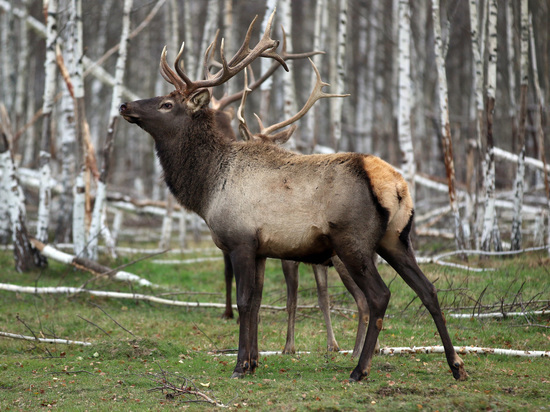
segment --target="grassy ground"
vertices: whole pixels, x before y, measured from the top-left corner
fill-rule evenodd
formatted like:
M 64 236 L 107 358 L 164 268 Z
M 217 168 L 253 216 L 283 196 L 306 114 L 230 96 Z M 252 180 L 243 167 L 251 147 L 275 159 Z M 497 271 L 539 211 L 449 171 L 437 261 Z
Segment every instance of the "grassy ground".
M 491 355 L 462 355 L 470 378 L 465 382 L 455 382 L 442 354 L 423 354 L 375 357 L 370 377 L 359 383 L 349 383 L 348 378 L 356 363 L 348 354 L 327 352 L 324 324 L 319 310 L 301 310 L 297 316 L 296 349 L 312 353 L 289 356 L 264 356 L 256 373 L 240 380 L 229 379 L 234 366 L 238 327 L 235 320 L 221 320 L 222 310 L 173 307 L 139 301 L 77 296 L 37 296 L 0 291 L 0 331 L 43 337 L 58 337 L 91 342 L 92 346 L 56 345 L 0 338 L 0 410 L 36 410 L 40 408 L 67 410 L 112 410 L 209 409 L 213 406 L 190 394 L 179 396 L 176 391 L 157 389 L 169 385 L 188 391 L 198 391 L 234 409 L 255 410 L 550 410 L 550 359 L 510 357 Z M 526 350 L 550 350 L 549 315 L 498 319 L 453 319 L 449 312 L 499 311 L 489 305 L 504 306 L 506 310 L 539 309 L 550 299 L 549 260 L 544 254 L 531 254 L 513 259 L 470 260 L 470 265 L 490 267 L 495 271 L 477 273 L 426 264 L 422 268 L 437 286 L 454 344 Z M 47 270 L 23 274 L 13 272 L 10 252 L 0 252 L 0 282 L 31 286 L 85 286 L 90 289 L 129 291 L 158 295 L 164 292 L 183 292 L 169 297 L 188 301 L 223 302 L 223 265 L 221 260 L 201 263 L 162 265 L 146 260 L 125 269 L 161 285 L 161 290 L 140 289 L 102 279 L 94 279 L 88 274 L 51 262 Z M 380 338 L 382 346 L 420 346 L 441 344 L 433 323 L 414 295 L 389 267 L 381 265 L 380 270 L 393 295 Z M 262 310 L 259 334 L 260 350 L 282 350 L 286 337 L 286 312 Z M 284 306 L 286 297 L 284 283 L 278 262 L 268 260 L 263 303 Z M 337 340 L 343 349 L 352 349 L 355 337 L 356 321 L 352 312 L 337 312 L 332 315 Z M 310 268 L 301 265 L 300 304 L 316 304 L 315 286 Z M 339 281 L 335 272 L 330 270 L 331 300 L 336 307 L 354 309 L 353 302 Z M 132 261 L 134 256 L 104 262 L 112 267 Z

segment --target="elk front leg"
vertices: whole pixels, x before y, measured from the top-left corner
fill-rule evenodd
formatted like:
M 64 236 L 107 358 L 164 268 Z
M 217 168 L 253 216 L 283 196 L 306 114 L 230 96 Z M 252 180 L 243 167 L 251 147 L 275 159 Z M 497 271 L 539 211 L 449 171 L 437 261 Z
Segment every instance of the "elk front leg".
M 256 258 L 255 285 L 252 298 L 252 305 L 249 323 L 251 345 L 250 350 L 250 371 L 252 374 L 259 364 L 258 335 L 259 313 L 261 307 L 261 303 L 264 279 L 266 258 Z
M 285 279 L 287 290 L 287 299 L 286 308 L 288 316 L 287 329 L 287 336 L 285 346 L 283 350 L 283 354 L 293 354 L 296 352 L 295 347 L 295 322 L 297 306 L 297 295 L 299 279 L 298 262 L 286 260 L 281 260 L 282 269 Z
M 238 378 L 243 377 L 245 373 L 251 369 L 251 348 L 253 343 L 251 325 L 256 324 L 256 333 L 257 331 L 257 322 L 251 322 L 251 317 L 254 311 L 256 282 L 256 262 L 254 253 L 250 250 L 242 248 L 231 252 L 230 256 L 236 281 L 237 303 L 240 321 L 239 328 L 239 346 L 236 366 L 231 378 Z
M 327 335 L 327 351 L 340 351 L 339 346 L 335 338 L 332 326 L 330 314 L 330 302 L 328 292 L 328 267 L 321 265 L 313 265 L 313 269 L 316 281 L 318 296 L 318 303 L 323 315 L 326 327 Z
M 223 254 L 224 260 L 224 274 L 226 290 L 226 305 L 225 310 L 222 316 L 223 319 L 231 319 L 235 316 L 233 315 L 232 302 L 232 289 L 233 273 L 233 269 L 231 261 L 229 254 L 224 252 Z

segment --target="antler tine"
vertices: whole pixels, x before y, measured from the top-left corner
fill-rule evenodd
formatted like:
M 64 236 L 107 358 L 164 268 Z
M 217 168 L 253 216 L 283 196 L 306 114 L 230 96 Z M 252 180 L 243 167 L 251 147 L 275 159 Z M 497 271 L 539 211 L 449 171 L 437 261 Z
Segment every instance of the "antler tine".
M 288 60 L 300 59 L 313 56 L 319 54 L 325 54 L 325 51 L 313 51 L 301 53 L 287 53 L 286 33 L 283 27 L 281 26 L 283 34 L 283 40 L 282 49 L 280 55 L 285 61 Z M 280 65 L 278 61 L 274 61 L 271 65 L 257 80 L 253 80 L 249 86 L 250 90 L 253 91 L 266 81 L 270 77 L 271 77 Z M 225 96 L 217 101 L 218 108 L 221 110 L 230 104 L 242 98 L 243 92 L 242 89 L 240 92 Z
M 203 61 L 203 66 L 204 74 L 206 79 L 210 79 L 216 77 L 210 71 L 209 67 L 215 63 L 220 64 L 214 61 L 214 57 L 216 46 L 218 42 L 219 34 L 219 28 L 216 32 L 214 40 L 210 44 L 205 53 Z
M 237 111 L 237 118 L 239 122 L 239 130 L 243 139 L 247 141 L 249 140 L 253 140 L 253 135 L 250 131 L 247 125 L 244 117 L 243 112 L 244 107 L 248 93 L 252 91 L 248 86 L 248 80 L 247 69 L 244 70 L 244 87 L 242 93 L 242 97 L 240 105 Z
M 185 85 L 181 78 L 170 68 L 166 60 L 167 48 L 165 45 L 161 54 L 160 65 L 160 72 L 162 76 L 166 81 L 175 86 L 177 90 L 181 91 L 185 90 Z M 177 64 L 176 67 L 177 70 Z
M 269 135 L 275 131 L 291 124 L 295 122 L 304 116 L 314 104 L 318 100 L 323 98 L 338 97 L 346 97 L 350 94 L 331 94 L 323 92 L 322 88 L 326 86 L 330 86 L 329 84 L 322 81 L 320 74 L 313 61 L 309 59 L 312 66 L 315 72 L 317 80 L 315 85 L 308 99 L 302 109 L 296 114 L 289 119 L 262 129 L 260 133 L 263 135 Z

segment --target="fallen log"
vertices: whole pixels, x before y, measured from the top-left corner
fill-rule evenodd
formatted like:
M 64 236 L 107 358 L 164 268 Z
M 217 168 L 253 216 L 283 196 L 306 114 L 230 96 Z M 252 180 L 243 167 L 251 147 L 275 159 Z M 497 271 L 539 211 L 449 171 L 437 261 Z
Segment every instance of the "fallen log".
M 79 269 L 84 270 L 93 274 L 96 276 L 107 276 L 112 279 L 120 281 L 126 281 L 139 284 L 141 286 L 158 287 L 149 281 L 129 272 L 121 271 L 104 266 L 95 261 L 88 259 L 68 254 L 58 250 L 50 245 L 46 245 L 36 239 L 32 238 L 30 243 L 44 256 L 62 263 L 71 265 Z

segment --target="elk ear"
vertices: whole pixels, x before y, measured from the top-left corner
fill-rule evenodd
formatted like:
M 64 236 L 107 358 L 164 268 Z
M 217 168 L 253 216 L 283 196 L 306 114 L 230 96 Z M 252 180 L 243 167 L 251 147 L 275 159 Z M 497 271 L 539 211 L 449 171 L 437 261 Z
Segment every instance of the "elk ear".
M 193 113 L 205 107 L 210 103 L 211 98 L 210 89 L 201 89 L 189 97 L 187 101 L 187 106 L 191 111 Z

